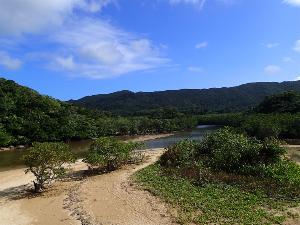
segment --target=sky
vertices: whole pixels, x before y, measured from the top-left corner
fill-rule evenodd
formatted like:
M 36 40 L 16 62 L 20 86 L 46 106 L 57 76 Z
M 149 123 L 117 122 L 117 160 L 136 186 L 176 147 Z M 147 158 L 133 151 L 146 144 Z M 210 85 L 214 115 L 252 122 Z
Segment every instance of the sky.
M 300 80 L 300 0 L 53 0 L 49 1 L 31 0 L 0 0 L 0 76 L 37 90 L 41 93 L 62 100 L 76 99 L 89 95 L 114 92 L 119 90 L 148 91 L 183 89 L 193 89 L 234 86 L 250 82 L 273 81 L 278 82 Z

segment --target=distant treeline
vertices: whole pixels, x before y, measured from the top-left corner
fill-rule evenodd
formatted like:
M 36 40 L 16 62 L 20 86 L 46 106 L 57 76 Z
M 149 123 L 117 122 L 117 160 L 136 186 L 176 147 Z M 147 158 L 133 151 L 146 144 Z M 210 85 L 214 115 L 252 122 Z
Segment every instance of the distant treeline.
M 188 116 L 178 112 L 162 111 L 155 116 L 149 117 L 144 116 L 127 118 L 114 116 L 108 113 L 104 113 L 96 110 L 89 110 L 56 100 L 50 97 L 41 95 L 35 91 L 26 87 L 21 86 L 12 81 L 0 79 L 0 146 L 31 143 L 37 141 L 41 142 L 52 141 L 61 141 L 71 139 L 85 139 L 103 136 L 147 134 L 169 132 L 195 127 L 197 123 L 196 118 Z
M 267 96 L 280 93 L 291 90 L 296 91 L 300 91 L 300 81 L 290 81 L 281 83 L 271 82 L 250 83 L 235 87 L 225 88 L 197 89 L 192 89 L 174 90 L 154 92 L 139 92 L 135 93 L 130 91 L 121 91 L 109 94 L 103 94 L 85 97 L 78 100 L 71 100 L 70 102 L 83 107 L 91 109 L 96 109 L 110 112 L 116 115 L 134 116 L 141 115 L 150 116 L 156 113 L 158 109 L 171 108 L 175 108 L 182 113 L 194 115 L 201 114 L 213 113 L 240 112 L 256 106 Z
M 198 116 L 198 122 L 201 124 L 207 124 L 226 125 L 236 127 L 242 131 L 246 132 L 248 135 L 255 136 L 260 139 L 275 137 L 291 139 L 300 139 L 300 93 L 296 92 L 284 92 L 284 93 L 267 97 L 266 97 L 264 101 L 252 110 L 248 112 L 242 113 L 214 114 L 204 115 Z

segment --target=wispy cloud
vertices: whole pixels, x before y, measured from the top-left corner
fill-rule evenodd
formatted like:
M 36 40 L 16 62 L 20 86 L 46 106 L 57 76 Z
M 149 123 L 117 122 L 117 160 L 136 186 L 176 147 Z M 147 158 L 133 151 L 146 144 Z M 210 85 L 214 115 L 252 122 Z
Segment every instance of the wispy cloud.
M 295 81 L 300 81 L 300 76 L 299 76 L 295 78 Z
M 208 42 L 201 42 L 197 44 L 196 44 L 195 48 L 198 49 L 202 49 L 208 47 Z
M 264 72 L 269 75 L 272 75 L 277 74 L 281 72 L 281 68 L 279 66 L 275 65 L 268 65 L 264 68 Z
M 201 9 L 203 8 L 206 2 L 206 0 L 169 0 L 170 4 L 179 4 L 183 3 L 185 4 L 189 4 L 199 7 Z
M 22 65 L 22 63 L 20 59 L 11 57 L 7 52 L 1 51 L 0 52 L 0 65 L 6 68 L 6 69 L 13 70 L 19 69 Z
M 110 22 L 98 17 L 95 19 L 93 13 L 98 12 L 110 4 L 117 4 L 117 0 L 54 0 L 48 1 L 26 0 L 9 0 L 11 1 L 0 0 L 1 4 L 0 11 L 0 38 L 13 39 L 16 43 L 21 36 L 24 43 L 31 41 L 27 37 L 36 37 L 35 35 L 40 35 L 39 44 L 43 46 L 51 46 L 51 51 L 44 47 L 39 51 L 25 53 L 27 59 L 43 65 L 49 62 L 46 68 L 58 70 L 70 75 L 73 75 L 96 79 L 109 78 L 133 72 L 151 70 L 162 67 L 167 66 L 170 60 L 163 55 L 164 50 L 163 45 L 153 43 L 150 39 L 142 35 L 131 33 L 110 24 Z M 0 64 L 11 69 L 17 69 L 22 65 L 21 61 L 7 54 L 0 53 Z
M 271 49 L 269 48 L 274 48 L 279 46 L 280 44 L 275 42 L 273 43 L 267 43 L 263 44 L 265 47 Z
M 113 0 L 54 0 L 48 1 L 26 0 L 11 0 L 7 1 L 5 0 L 0 0 L 1 7 L 0 8 L 0 34 L 8 36 L 13 35 L 19 35 L 31 33 L 36 33 L 40 32 L 62 25 L 65 20 L 71 16 L 75 9 L 79 9 L 85 11 L 91 12 L 92 13 L 100 11 L 104 7 L 111 3 L 116 2 Z
M 290 57 L 285 57 L 281 60 L 286 63 L 294 62 L 294 60 Z
M 188 66 L 188 71 L 196 73 L 203 73 L 204 71 L 205 70 L 201 67 L 194 66 L 190 66 L 189 68 Z
M 168 0 L 170 4 L 174 5 L 179 4 L 187 4 L 192 5 L 198 8 L 199 9 L 203 9 L 204 7 L 209 1 L 205 0 Z M 231 4 L 235 2 L 237 0 L 214 0 L 214 1 L 223 3 L 224 4 Z
M 169 59 L 162 56 L 162 48 L 153 44 L 149 39 L 124 31 L 115 27 L 104 21 L 98 20 L 83 20 L 81 21 L 74 21 L 55 35 L 53 41 L 59 44 L 64 54 L 56 55 L 52 61 L 52 68 L 64 70 L 70 73 L 96 79 L 108 78 L 118 76 L 132 72 L 143 71 L 165 66 L 169 63 Z
M 294 50 L 298 52 L 300 52 L 300 39 L 296 41 L 294 46 Z
M 300 0 L 283 0 L 283 3 L 293 6 L 300 7 Z

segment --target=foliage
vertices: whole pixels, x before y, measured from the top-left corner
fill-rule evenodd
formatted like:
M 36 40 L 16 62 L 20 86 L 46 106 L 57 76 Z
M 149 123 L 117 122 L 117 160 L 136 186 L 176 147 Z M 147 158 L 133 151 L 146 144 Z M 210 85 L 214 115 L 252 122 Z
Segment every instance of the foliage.
M 195 150 L 198 145 L 198 143 L 194 141 L 188 140 L 183 140 L 173 145 L 168 147 L 166 152 L 162 155 L 159 161 L 162 166 L 169 167 L 176 167 L 184 165 L 188 163 L 190 163 L 191 160 Z
M 61 143 L 34 143 L 32 148 L 31 146 L 28 153 L 23 158 L 25 164 L 28 168 L 25 173 L 29 172 L 33 173 L 36 178 L 36 181 L 34 181 L 35 191 L 38 192 L 42 191 L 45 187 L 46 184 L 48 184 L 54 180 L 61 177 L 65 174 L 65 169 L 62 164 L 74 162 L 74 158 L 70 150 L 68 145 Z
M 246 190 L 239 186 L 234 184 L 228 184 L 221 182 L 208 183 L 204 185 L 197 185 L 185 177 L 176 176 L 168 173 L 165 168 L 155 164 L 140 171 L 135 175 L 135 179 L 147 190 L 162 198 L 179 211 L 176 214 L 178 222 L 182 224 L 235 224 L 254 225 L 277 224 L 282 224 L 286 217 L 297 216 L 289 214 L 285 211 L 288 207 L 296 206 L 299 200 L 291 199 L 272 198 L 259 191 L 255 192 Z
M 107 171 L 111 171 L 117 169 L 130 161 L 133 151 L 138 149 L 142 145 L 139 143 L 127 142 L 123 142 L 114 138 L 108 137 L 101 137 L 94 141 L 90 147 L 89 152 L 84 161 L 89 164 L 91 168 L 101 169 L 105 168 Z
M 0 146 L 7 146 L 9 145 L 13 142 L 13 138 L 7 133 L 6 132 L 0 124 Z
M 285 150 L 277 139 L 270 139 L 258 140 L 237 132 L 231 128 L 226 127 L 206 136 L 201 142 L 183 141 L 167 148 L 157 164 L 148 167 L 136 174 L 136 179 L 143 187 L 164 199 L 178 210 L 178 222 L 185 224 L 274 224 L 282 224 L 287 217 L 298 216 L 287 212 L 287 208 L 299 206 L 300 200 L 300 167 L 296 163 L 284 158 Z
M 19 85 L 12 81 L 0 79 L 0 123 L 3 127 L 0 137 L 4 140 L 0 145 L 32 143 L 36 141 L 43 142 L 48 142 L 63 141 L 71 139 L 87 139 L 102 136 L 130 135 L 141 134 L 147 134 L 167 132 L 171 132 L 177 130 L 182 130 L 197 126 L 197 120 L 193 117 L 170 111 L 170 110 L 151 118 L 147 116 L 130 117 L 130 118 L 111 116 L 110 114 L 94 110 L 89 110 L 56 100 L 47 96 L 42 96 L 35 91 Z
M 186 141 L 180 142 L 172 146 L 168 147 L 166 152 L 162 156 L 159 163 L 163 166 L 178 167 L 184 167 L 195 164 L 204 166 L 219 171 L 244 174 L 256 174 L 259 172 L 257 168 L 261 165 L 267 165 L 271 163 L 278 162 L 286 151 L 284 148 L 280 147 L 280 143 L 276 140 L 272 139 L 267 139 L 263 141 L 259 141 L 257 140 L 238 133 L 229 128 L 224 128 L 206 136 L 202 142 L 198 143 L 190 141 Z
M 188 90 L 189 89 L 170 91 L 150 92 L 139 92 L 121 91 L 110 94 L 103 94 L 85 97 L 81 99 L 69 102 L 87 108 L 108 111 L 118 115 L 143 115 L 151 117 L 154 114 L 162 112 L 167 115 L 168 108 L 176 108 L 180 113 L 191 114 L 215 113 L 234 112 L 239 112 L 247 110 L 252 107 L 254 107 L 265 98 L 263 97 L 290 90 L 300 91 L 300 81 L 293 81 L 295 82 L 271 83 L 255 83 L 245 84 L 237 87 L 225 88 L 200 89 Z
M 295 113 L 300 112 L 300 92 L 290 91 L 283 93 L 266 97 L 255 109 L 256 112 L 261 113 Z
M 281 138 L 300 139 L 300 113 L 296 113 L 292 114 L 291 113 L 271 114 L 243 113 L 245 114 L 220 114 L 197 116 L 198 120 L 200 124 L 212 124 L 232 126 L 246 133 L 259 139 L 274 138 Z

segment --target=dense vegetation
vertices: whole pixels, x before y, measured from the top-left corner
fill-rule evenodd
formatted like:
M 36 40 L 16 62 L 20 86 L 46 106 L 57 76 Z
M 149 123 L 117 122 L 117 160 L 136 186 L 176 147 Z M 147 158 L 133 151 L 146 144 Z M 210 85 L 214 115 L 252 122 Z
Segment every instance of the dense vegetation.
M 287 211 L 287 207 L 298 206 L 300 197 L 300 166 L 284 157 L 285 151 L 275 139 L 268 139 L 261 141 L 236 132 L 229 128 L 225 128 L 207 136 L 202 142 L 184 141 L 169 147 L 158 163 L 141 171 L 136 175 L 136 179 L 147 189 L 160 196 L 178 209 L 178 222 L 185 224 L 252 224 L 281 224 L 286 218 L 300 216 Z
M 235 127 L 251 136 L 254 136 L 260 139 L 271 138 L 296 139 L 300 139 L 300 93 L 296 92 L 285 92 L 283 93 L 266 97 L 260 104 L 251 111 L 240 113 L 216 114 L 202 115 L 197 117 L 200 124 L 209 124 L 226 125 Z
M 155 92 L 140 92 L 136 93 L 128 91 L 122 91 L 110 94 L 104 94 L 86 97 L 78 100 L 71 100 L 71 102 L 84 107 L 92 109 L 97 109 L 107 111 L 121 115 L 148 115 L 153 113 L 159 108 L 175 108 L 184 113 L 189 114 L 198 114 L 218 112 L 240 112 L 256 106 L 258 104 L 267 96 L 291 90 L 300 91 L 300 81 L 296 81 L 294 82 L 290 82 L 276 83 L 272 82 L 268 83 L 252 83 L 230 88 L 220 88 L 188 90 L 167 91 Z
M 169 132 L 194 127 L 197 122 L 195 118 L 186 116 L 176 111 L 172 112 L 164 110 L 155 116 L 151 117 L 132 117 L 128 118 L 112 116 L 109 114 L 94 110 L 88 110 L 59 101 L 47 96 L 43 96 L 31 89 L 19 85 L 12 81 L 0 79 L 0 146 L 31 143 L 36 141 L 40 142 L 57 141 L 62 141 L 70 139 L 84 139 L 102 136 L 129 135 Z
M 259 113 L 295 113 L 300 112 L 300 92 L 290 91 L 282 93 L 276 95 L 268 96 L 255 108 L 255 111 Z

